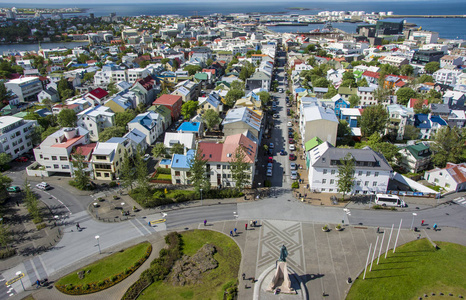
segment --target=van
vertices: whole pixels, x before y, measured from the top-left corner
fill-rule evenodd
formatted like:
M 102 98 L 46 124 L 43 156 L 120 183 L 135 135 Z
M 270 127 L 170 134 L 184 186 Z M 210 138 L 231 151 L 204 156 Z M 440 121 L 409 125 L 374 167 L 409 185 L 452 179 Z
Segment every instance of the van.
M 51 187 L 48 183 L 44 182 L 42 182 L 38 184 L 35 186 L 39 189 L 43 190 L 47 190 L 51 188 Z
M 386 194 L 377 194 L 376 197 L 375 202 L 377 205 L 386 206 L 390 206 L 405 207 L 407 206 L 405 202 L 397 196 L 396 195 Z

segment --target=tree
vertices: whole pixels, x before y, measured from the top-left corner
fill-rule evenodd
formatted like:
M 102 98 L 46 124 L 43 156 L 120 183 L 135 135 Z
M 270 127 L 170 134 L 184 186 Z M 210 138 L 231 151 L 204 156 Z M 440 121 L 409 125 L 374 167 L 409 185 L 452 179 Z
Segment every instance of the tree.
M 154 158 L 157 158 L 161 156 L 166 154 L 166 148 L 164 144 L 162 143 L 157 143 L 152 150 L 152 154 Z
M 90 73 L 85 73 L 83 77 L 83 81 L 86 82 L 93 82 L 94 78 L 95 72 L 88 72 Z
M 206 64 L 209 68 L 213 63 L 214 62 L 213 59 L 209 58 L 208 60 L 207 58 Z
M 397 101 L 399 104 L 406 105 L 411 98 L 415 98 L 417 97 L 417 93 L 412 89 L 408 87 L 401 87 L 396 93 L 397 97 Z
M 147 192 L 148 190 L 147 168 L 147 163 L 148 162 L 143 159 L 143 153 L 140 147 L 139 145 L 133 156 L 134 160 L 135 172 L 135 176 L 138 186 L 143 192 Z
M 10 185 L 12 181 L 9 177 L 0 173 L 0 203 L 4 202 L 7 199 L 9 195 L 7 191 L 7 189 Z
M 383 87 L 383 85 L 379 85 L 377 89 L 374 90 L 374 97 L 377 101 L 379 104 L 385 102 L 391 94 L 391 90 Z
M 230 162 L 232 178 L 235 183 L 235 188 L 238 190 L 242 190 L 247 183 L 249 179 L 249 175 L 247 171 L 249 170 L 249 165 L 246 161 L 246 150 L 244 146 L 240 145 L 236 148 Z
M 351 108 L 355 108 L 354 107 L 359 105 L 360 101 L 360 99 L 356 94 L 355 96 L 354 94 L 350 96 L 348 100 L 350 104 Z
M 264 91 L 260 91 L 262 92 L 258 92 L 257 94 L 260 98 L 263 105 L 267 105 L 268 103 L 271 99 L 271 97 L 269 93 Z
M 11 96 L 11 92 L 5 88 L 4 82 L 0 82 L 0 103 L 7 104 Z
M 206 169 L 207 159 L 203 159 L 202 150 L 198 148 L 195 155 L 189 159 L 190 173 L 189 179 L 195 190 L 195 191 L 199 193 L 201 188 L 206 192 L 210 190 L 210 184 L 209 180 L 206 175 Z
M 111 81 L 113 82 L 110 82 L 107 86 L 107 90 L 109 94 L 109 97 L 117 93 L 118 93 L 118 88 L 116 86 L 115 82 Z
M 406 125 L 404 131 L 404 136 L 403 138 L 407 140 L 414 140 L 419 138 L 420 130 L 421 129 L 417 128 L 413 125 Z
M 118 126 L 122 127 L 126 127 L 127 124 L 136 117 L 136 112 L 135 114 L 134 110 L 130 109 L 123 112 L 119 112 L 115 113 L 115 125 Z
M 243 92 L 244 92 L 245 89 L 244 82 L 238 81 L 239 80 L 234 80 L 230 85 L 230 89 L 239 90 Z
M 76 126 L 77 118 L 75 111 L 70 109 L 64 109 L 60 111 L 57 117 L 57 121 L 61 127 L 74 127 Z
M 241 98 L 245 95 L 243 91 L 241 90 L 234 89 L 230 89 L 225 97 L 225 101 L 227 106 L 232 107 L 234 106 L 237 100 Z
M 0 154 L 0 167 L 3 166 L 4 166 L 10 162 L 12 157 L 11 156 L 10 154 L 3 152 L 1 153 Z
M 413 66 L 409 64 L 406 64 L 402 66 L 400 70 L 401 74 L 405 76 L 412 76 L 414 72 L 414 68 Z
M 361 79 L 357 82 L 357 86 L 360 87 L 368 87 L 369 85 L 366 79 L 367 78 L 363 78 Z
M 425 65 L 424 69 L 428 74 L 432 74 L 438 70 L 440 69 L 440 64 L 441 63 L 433 61 L 435 62 L 430 62 Z
M 398 147 L 392 144 L 387 142 L 383 142 L 379 134 L 374 132 L 368 139 L 367 143 L 361 143 L 357 145 L 357 148 L 362 148 L 366 145 L 370 147 L 375 151 L 381 153 L 386 159 L 392 165 L 396 164 L 401 157 Z
M 123 188 L 128 188 L 129 186 L 132 191 L 133 187 L 134 177 L 134 172 L 133 163 L 131 158 L 127 150 L 125 150 L 123 157 L 123 159 L 120 171 L 120 175 L 119 177 L 122 184 Z
M 389 119 L 387 110 L 383 106 L 379 104 L 380 105 L 371 106 L 364 109 L 361 116 L 361 129 L 364 136 L 370 136 L 374 133 L 382 134 L 387 124 Z
M 331 84 L 328 88 L 328 92 L 324 94 L 324 99 L 330 99 L 336 95 L 338 94 L 338 92 L 334 86 L 332 85 Z
M 320 87 L 324 88 L 329 87 L 329 82 L 326 78 L 322 77 L 319 78 L 312 82 L 313 87 Z
M 345 120 L 339 120 L 339 123 L 337 129 L 337 141 L 338 139 L 340 145 L 349 145 L 352 141 L 352 132 L 350 127 L 347 121 Z
M 337 188 L 338 192 L 342 194 L 342 202 L 346 194 L 352 191 L 354 184 L 354 169 L 355 164 L 354 159 L 351 154 L 348 153 L 343 159 L 340 159 L 340 163 L 338 167 L 338 172 L 337 179 L 338 177 Z
M 12 240 L 11 237 L 11 233 L 8 226 L 3 224 L 3 222 L 0 222 L 0 246 L 8 251 L 9 251 Z
M 189 65 L 183 68 L 185 69 L 183 70 L 188 71 L 188 72 L 190 76 L 194 75 L 198 72 L 202 71 L 202 67 L 201 67 L 197 65 Z
M 425 74 L 424 74 L 420 76 L 418 80 L 420 84 L 421 83 L 430 82 L 434 82 L 434 78 L 432 76 Z
M 215 127 L 220 124 L 222 120 L 219 115 L 218 112 L 213 109 L 208 109 L 202 114 L 201 118 L 202 120 L 206 125 L 209 131 L 210 131 Z
M 125 127 L 117 126 L 113 126 L 115 127 L 108 127 L 103 130 L 99 135 L 99 141 L 101 142 L 105 142 L 111 138 L 114 137 L 122 137 L 125 135 L 126 131 Z
M 172 151 L 170 151 L 172 155 L 175 154 L 184 154 L 184 148 L 185 148 L 184 144 L 183 144 L 178 143 L 174 144 L 170 150 Z
M 81 190 L 89 189 L 88 188 L 90 182 L 90 178 L 88 174 L 86 173 L 87 163 L 84 156 L 81 151 L 77 152 L 72 155 L 73 174 L 74 178 L 72 181 L 73 183 L 72 185 Z
M 25 195 L 24 200 L 25 200 L 27 209 L 32 218 L 34 223 L 38 223 L 42 222 L 42 215 L 40 211 L 38 200 L 36 195 L 33 193 L 27 180 L 26 180 L 23 187 L 24 195 Z
M 463 128 L 463 130 L 461 130 L 457 127 L 450 128 L 449 126 L 441 127 L 433 137 L 434 143 L 430 146 L 434 154 L 432 160 L 435 166 L 442 168 L 448 163 L 446 162 L 457 163 L 464 161 L 464 157 L 465 153 L 464 145 L 466 138 L 466 133 Z
M 191 100 L 189 101 L 188 101 L 183 104 L 182 103 L 181 112 L 181 113 L 186 121 L 192 118 L 196 113 L 196 111 L 198 107 L 198 102 L 196 101 Z
M 57 86 L 57 90 L 60 96 L 60 99 L 64 100 L 70 98 L 74 93 L 72 89 L 70 87 L 68 81 L 65 77 L 62 77 L 58 82 Z

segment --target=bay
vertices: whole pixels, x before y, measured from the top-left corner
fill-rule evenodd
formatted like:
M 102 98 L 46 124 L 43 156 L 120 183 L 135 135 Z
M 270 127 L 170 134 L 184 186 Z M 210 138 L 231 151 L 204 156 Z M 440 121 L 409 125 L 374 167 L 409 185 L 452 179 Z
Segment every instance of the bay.
M 39 49 L 39 44 L 3 44 L 5 45 L 0 45 L 0 54 L 2 54 L 7 51 L 33 51 L 37 52 Z M 42 43 L 40 44 L 42 49 L 46 49 L 63 48 L 72 49 L 75 47 L 77 47 L 90 44 L 87 42 L 62 42 L 60 43 Z

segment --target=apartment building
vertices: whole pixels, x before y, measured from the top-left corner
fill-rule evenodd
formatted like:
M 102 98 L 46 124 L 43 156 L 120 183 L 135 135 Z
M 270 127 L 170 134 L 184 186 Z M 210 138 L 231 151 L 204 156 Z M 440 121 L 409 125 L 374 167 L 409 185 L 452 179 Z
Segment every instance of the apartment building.
M 86 129 L 89 131 L 89 137 L 91 141 L 95 142 L 99 140 L 99 134 L 106 128 L 111 127 L 115 125 L 115 113 L 108 107 L 99 105 L 99 106 L 90 107 L 77 115 L 77 125 Z
M 0 153 L 6 153 L 11 155 L 12 160 L 20 156 L 24 153 L 29 152 L 33 147 L 31 139 L 30 134 L 34 126 L 37 126 L 37 120 L 24 120 L 21 118 L 10 116 L 0 116 Z

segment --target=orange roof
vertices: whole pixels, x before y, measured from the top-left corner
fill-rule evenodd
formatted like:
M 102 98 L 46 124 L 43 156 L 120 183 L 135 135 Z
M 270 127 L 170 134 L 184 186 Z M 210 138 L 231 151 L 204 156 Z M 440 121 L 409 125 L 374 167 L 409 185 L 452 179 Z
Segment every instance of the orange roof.
M 64 148 L 67 148 L 71 146 L 76 142 L 82 138 L 84 136 L 75 136 L 69 140 L 63 141 L 65 142 L 55 144 L 50 147 Z
M 248 138 L 242 134 L 238 134 L 226 137 L 224 143 L 208 142 L 199 142 L 199 149 L 201 149 L 204 159 L 206 159 L 210 162 L 230 162 L 233 158 L 235 152 L 239 145 L 242 145 L 246 151 L 245 162 L 250 163 L 254 163 L 256 155 L 257 149 L 257 145 Z
M 80 154 L 86 157 L 93 151 L 97 144 L 98 143 L 89 143 L 91 144 L 82 145 L 82 144 L 75 147 L 73 154 Z

